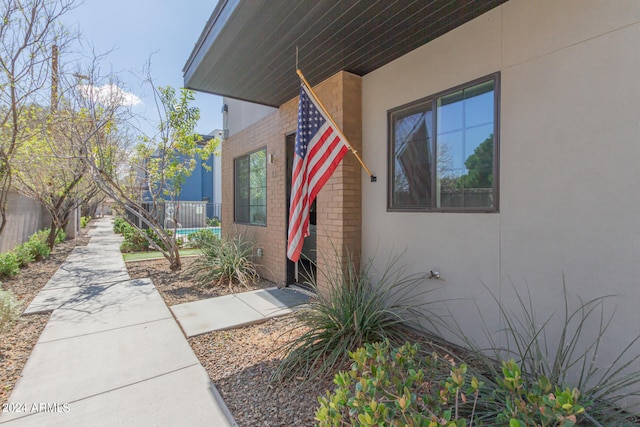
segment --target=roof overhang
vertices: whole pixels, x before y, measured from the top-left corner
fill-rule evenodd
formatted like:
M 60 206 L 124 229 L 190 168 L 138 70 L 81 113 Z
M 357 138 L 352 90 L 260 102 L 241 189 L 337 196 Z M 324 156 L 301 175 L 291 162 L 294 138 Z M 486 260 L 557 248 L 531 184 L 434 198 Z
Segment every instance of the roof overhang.
M 296 46 L 298 49 L 298 65 L 313 86 L 342 70 L 362 76 L 392 61 L 505 2 L 506 0 L 301 0 L 219 0 L 183 70 L 185 87 L 195 90 L 277 107 L 298 95 L 299 79 L 296 73 Z

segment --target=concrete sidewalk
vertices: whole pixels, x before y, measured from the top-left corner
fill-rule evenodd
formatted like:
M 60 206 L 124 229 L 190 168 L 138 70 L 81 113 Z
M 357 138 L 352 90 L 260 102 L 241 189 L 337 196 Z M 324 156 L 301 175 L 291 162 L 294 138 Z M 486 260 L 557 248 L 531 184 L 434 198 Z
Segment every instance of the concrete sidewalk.
M 263 322 L 271 318 L 291 313 L 303 307 L 309 300 L 309 295 L 293 289 L 287 288 L 279 289 L 274 287 L 255 291 L 245 292 L 171 306 L 170 308 L 183 330 L 186 336 L 190 337 L 214 331 L 224 330 Z
M 10 398 L 5 412 L 0 415 L 0 424 L 10 426 L 102 426 L 125 425 L 148 426 L 230 426 L 235 425 L 206 372 L 199 362 L 157 290 L 148 279 L 130 280 L 119 250 L 121 238 L 113 234 L 110 218 L 97 220 L 89 246 L 76 248 L 27 309 L 27 314 L 53 310 L 51 317 L 37 343 Z

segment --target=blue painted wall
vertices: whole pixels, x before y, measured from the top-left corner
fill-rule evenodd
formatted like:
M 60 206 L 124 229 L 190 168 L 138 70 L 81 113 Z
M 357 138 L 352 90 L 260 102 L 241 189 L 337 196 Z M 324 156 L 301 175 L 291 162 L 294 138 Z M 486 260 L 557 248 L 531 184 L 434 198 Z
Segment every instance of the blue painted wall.
M 214 195 L 213 178 L 214 172 L 213 168 L 214 162 L 214 156 L 212 155 L 207 159 L 206 163 L 211 170 L 207 170 L 202 166 L 202 162 L 199 158 L 197 164 L 192 173 L 186 180 L 177 199 L 179 201 L 202 201 L 208 198 L 209 203 L 214 203 Z M 145 198 L 149 200 L 149 193 L 145 191 Z M 209 217 L 212 215 L 212 212 L 207 212 Z M 168 200 L 170 199 L 167 195 L 164 199 Z

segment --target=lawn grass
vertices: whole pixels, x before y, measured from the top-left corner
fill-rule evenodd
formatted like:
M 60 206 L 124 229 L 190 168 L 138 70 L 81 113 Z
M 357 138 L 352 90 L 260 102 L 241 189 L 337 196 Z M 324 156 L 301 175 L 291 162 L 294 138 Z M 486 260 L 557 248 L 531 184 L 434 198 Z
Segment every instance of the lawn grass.
M 162 253 L 157 251 L 151 251 L 147 252 L 122 253 L 125 262 L 158 259 L 162 259 L 163 257 Z M 195 256 L 199 254 L 198 249 L 184 249 L 179 251 L 181 257 Z

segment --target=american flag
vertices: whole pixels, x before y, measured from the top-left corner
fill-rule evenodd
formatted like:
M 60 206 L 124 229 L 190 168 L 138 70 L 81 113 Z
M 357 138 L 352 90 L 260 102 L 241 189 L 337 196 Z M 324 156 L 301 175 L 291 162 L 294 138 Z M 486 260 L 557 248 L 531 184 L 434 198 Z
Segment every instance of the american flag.
M 304 238 L 309 236 L 309 208 L 320 190 L 330 177 L 346 153 L 349 149 L 347 144 L 336 130 L 329 119 L 325 116 L 304 84 L 301 86 L 298 113 L 298 120 L 292 178 L 291 200 L 290 205 L 287 257 L 295 262 L 299 260 Z

